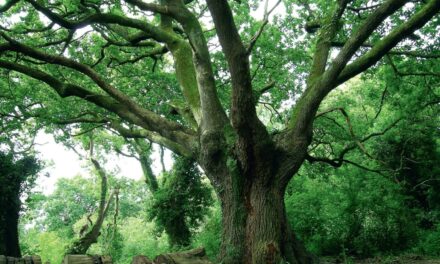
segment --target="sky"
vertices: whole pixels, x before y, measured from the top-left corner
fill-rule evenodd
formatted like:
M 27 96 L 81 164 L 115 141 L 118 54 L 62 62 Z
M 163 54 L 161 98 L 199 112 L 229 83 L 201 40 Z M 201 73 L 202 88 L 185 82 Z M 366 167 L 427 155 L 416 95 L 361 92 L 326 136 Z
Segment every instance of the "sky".
M 35 142 L 36 144 L 35 149 L 41 159 L 45 161 L 48 165 L 41 173 L 37 181 L 35 191 L 40 191 L 47 195 L 54 191 L 56 181 L 61 178 L 71 178 L 77 175 L 81 175 L 88 178 L 91 175 L 90 168 L 86 160 L 80 160 L 79 156 L 72 150 L 67 148 L 60 143 L 56 143 L 51 135 L 40 132 L 37 136 Z M 104 164 L 102 164 L 106 171 L 115 173 L 117 177 L 125 177 L 137 180 L 142 179 L 143 176 L 140 164 L 136 159 L 115 155 L 107 156 L 108 161 Z M 157 174 L 161 172 L 161 165 L 157 146 L 156 144 L 152 158 L 153 162 L 152 167 L 154 173 Z M 167 171 L 172 167 L 171 152 L 165 152 L 164 160 Z

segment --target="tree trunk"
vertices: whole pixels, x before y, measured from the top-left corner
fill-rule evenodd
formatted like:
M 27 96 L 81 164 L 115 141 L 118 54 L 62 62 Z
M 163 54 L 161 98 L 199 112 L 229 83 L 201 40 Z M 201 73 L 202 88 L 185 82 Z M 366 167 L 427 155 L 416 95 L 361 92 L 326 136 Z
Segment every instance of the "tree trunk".
M 280 263 L 301 264 L 309 264 L 315 262 L 312 256 L 308 254 L 302 243 L 297 239 L 292 230 L 287 219 L 284 201 L 284 193 L 289 180 L 298 170 L 303 160 L 292 157 L 288 157 L 274 150 L 268 150 L 268 154 L 252 159 L 246 158 L 251 161 L 248 171 L 244 170 L 238 160 L 243 160 L 243 157 L 239 158 L 235 155 L 230 153 L 223 157 L 214 159 L 209 155 L 201 156 L 201 163 L 215 190 L 221 202 L 222 214 L 222 242 L 219 257 L 219 263 L 230 264 L 276 264 Z M 280 165 L 282 160 L 287 160 L 295 162 L 296 166 L 288 168 Z
M 2 223 L 0 223 L 0 226 L 3 227 L 3 232 L 0 232 L 1 237 L 0 238 L 0 255 L 3 255 L 13 257 L 21 257 L 21 254 L 19 244 L 18 225 L 20 205 L 18 198 L 17 199 L 18 201 L 12 203 L 4 208 L 4 214 L 0 216 Z
M 100 202 L 98 210 L 98 216 L 96 221 L 89 231 L 83 236 L 79 239 L 73 242 L 71 246 L 67 249 L 66 254 L 86 254 L 91 245 L 97 242 L 100 232 L 102 225 L 110 207 L 110 204 L 112 200 L 114 195 L 118 196 L 118 189 L 114 190 L 110 195 L 106 203 L 106 196 L 108 187 L 107 184 L 107 176 L 105 172 L 100 165 L 96 160 L 92 158 L 91 160 L 101 178 L 101 193 Z
M 284 202 L 284 191 L 278 188 L 256 184 L 253 184 L 249 190 L 244 189 L 228 190 L 221 192 L 220 198 L 222 202 L 223 227 L 222 242 L 220 257 L 222 262 L 230 264 L 235 263 L 276 264 L 285 262 L 302 264 L 309 263 L 313 263 L 313 260 L 307 252 L 301 242 L 297 240 L 292 231 L 287 220 Z

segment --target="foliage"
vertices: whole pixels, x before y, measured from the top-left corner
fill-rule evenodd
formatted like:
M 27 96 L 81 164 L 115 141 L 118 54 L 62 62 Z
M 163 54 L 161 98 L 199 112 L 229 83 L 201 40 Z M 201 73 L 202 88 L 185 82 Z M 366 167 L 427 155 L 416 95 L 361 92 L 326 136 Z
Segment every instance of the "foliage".
M 42 231 L 37 228 L 25 228 L 25 227 L 21 229 L 20 240 L 20 244 L 22 251 L 23 255 L 38 255 L 41 257 L 43 262 L 49 261 L 51 263 L 61 263 L 63 259 L 64 255 L 65 249 L 71 242 L 61 234 L 54 231 Z
M 24 194 L 29 191 L 34 186 L 37 174 L 41 168 L 41 165 L 38 159 L 33 156 L 29 155 L 19 158 L 14 157 L 14 155 L 5 153 L 0 151 L 0 176 L 0 183 L 2 194 L 1 199 L 2 197 L 1 204 L 3 209 L 8 203 L 12 203 L 16 207 L 20 207 L 20 200 L 19 202 L 20 195 Z
M 54 192 L 46 196 L 39 193 L 31 194 L 27 210 L 21 219 L 21 227 L 22 247 L 27 248 L 27 252 L 36 252 L 45 256 L 49 259 L 59 258 L 58 252 L 62 251 L 59 255 L 63 255 L 66 245 L 70 245 L 73 240 L 77 237 L 81 229 L 88 224 L 87 216 L 91 216 L 93 222 L 96 217 L 95 211 L 98 206 L 99 198 L 99 185 L 94 178 L 86 178 L 79 175 L 71 179 L 61 178 L 57 181 Z M 121 237 L 120 230 L 125 224 L 125 219 L 132 217 L 145 218 L 146 202 L 148 195 L 145 185 L 141 182 L 128 179 L 110 177 L 109 184 L 113 189 L 117 185 L 119 189 L 119 208 L 116 222 L 117 226 L 115 235 L 113 237 L 115 204 L 112 203 L 107 219 L 104 223 L 102 233 L 98 245 L 92 248 L 89 252 L 98 252 L 112 255 L 117 261 L 123 252 L 122 244 L 125 238 Z M 58 246 L 44 248 L 39 246 L 38 242 L 47 238 L 53 241 L 59 239 Z M 39 237 L 45 233 L 47 237 Z
M 346 166 L 338 170 L 331 170 L 322 175 L 313 175 L 306 167 L 302 172 L 290 185 L 291 194 L 286 196 L 287 213 L 292 225 L 301 238 L 305 240 L 307 247 L 318 255 L 336 255 L 344 253 L 352 255 L 367 256 L 378 254 L 398 252 L 407 248 L 414 243 L 416 226 L 413 220 L 413 212 L 404 205 L 406 199 L 398 185 L 382 176 Z
M 176 157 L 173 170 L 165 175 L 163 179 L 162 187 L 154 193 L 154 200 L 149 211 L 151 219 L 155 219 L 160 233 L 166 229 L 171 247 L 182 246 L 190 246 L 191 235 L 204 218 L 212 201 L 212 192 L 206 183 L 203 182 L 202 175 L 194 161 L 194 160 L 182 157 Z
M 200 231 L 194 236 L 193 247 L 204 247 L 206 251 L 207 256 L 213 261 L 215 261 L 218 253 L 220 249 L 221 237 L 221 212 L 220 205 L 216 202 L 207 215 L 204 224 L 200 227 Z
M 412 247 L 424 248 L 427 244 L 426 237 L 435 237 L 436 232 L 432 225 L 439 222 L 438 211 L 439 156 L 438 131 L 433 127 L 438 127 L 438 107 L 434 107 L 429 103 L 438 98 L 434 92 L 426 94 L 428 87 L 421 87 L 411 82 L 402 82 L 383 67 L 375 77 L 353 80 L 326 99 L 321 107 L 322 113 L 317 119 L 315 129 L 315 141 L 310 147 L 312 156 L 327 157 L 322 160 L 333 165 L 336 169 L 324 165 L 312 166 L 308 164 L 303 166 L 298 176 L 290 184 L 286 198 L 286 206 L 290 221 L 294 228 L 305 241 L 310 250 L 320 255 L 351 254 L 363 256 L 394 253 L 408 250 Z M 396 90 L 407 90 L 403 95 Z M 425 78 L 425 82 L 436 81 Z M 342 160 L 349 164 L 342 165 Z
M 167 240 L 165 236 L 159 237 L 155 235 L 156 232 L 154 223 L 148 222 L 142 219 L 131 217 L 126 219 L 120 229 L 120 232 L 123 238 L 123 242 L 124 246 L 121 254 L 121 258 L 123 263 L 130 263 L 133 256 L 140 255 L 147 255 L 148 257 L 153 258 L 157 255 L 168 251 L 168 244 Z
M 440 255 L 440 224 L 437 224 L 436 228 L 432 230 L 429 231 L 423 230 L 422 233 L 418 235 L 421 237 L 420 241 L 414 249 L 413 249 L 416 253 L 429 256 L 435 256 L 439 257 Z

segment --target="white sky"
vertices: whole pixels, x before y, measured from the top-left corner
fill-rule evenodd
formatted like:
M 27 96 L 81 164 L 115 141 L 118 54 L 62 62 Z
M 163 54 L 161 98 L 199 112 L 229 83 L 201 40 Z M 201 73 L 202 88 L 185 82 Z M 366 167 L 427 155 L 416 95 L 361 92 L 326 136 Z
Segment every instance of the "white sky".
M 37 136 L 35 150 L 39 153 L 39 157 L 43 160 L 52 163 L 41 172 L 41 176 L 38 178 L 35 190 L 41 191 L 45 194 L 49 194 L 53 192 L 57 180 L 61 178 L 71 178 L 77 175 L 81 175 L 86 177 L 90 175 L 90 168 L 86 160 L 80 160 L 77 154 L 72 150 L 67 148 L 60 143 L 56 143 L 51 135 L 40 132 Z M 113 173 L 118 177 L 125 177 L 133 179 L 142 179 L 143 175 L 140 164 L 136 159 L 115 155 L 107 156 L 107 162 L 102 164 L 106 171 Z M 153 171 L 157 176 L 161 171 L 161 165 L 157 146 L 154 147 L 155 151 L 152 156 L 153 162 L 152 167 Z M 166 150 L 164 159 L 166 168 L 168 171 L 172 165 L 171 153 Z M 45 177 L 46 173 L 50 177 Z

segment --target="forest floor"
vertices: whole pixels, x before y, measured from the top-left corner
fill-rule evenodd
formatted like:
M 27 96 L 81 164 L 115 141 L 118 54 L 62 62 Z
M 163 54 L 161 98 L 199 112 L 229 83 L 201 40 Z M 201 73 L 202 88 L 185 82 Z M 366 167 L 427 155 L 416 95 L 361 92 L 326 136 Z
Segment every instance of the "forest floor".
M 409 255 L 407 256 L 386 256 L 364 259 L 360 260 L 358 259 L 348 258 L 344 261 L 342 258 L 328 257 L 321 258 L 320 264 L 334 264 L 338 263 L 351 264 L 413 264 L 411 263 L 418 264 L 440 264 L 440 259 L 438 259 L 416 255 Z

